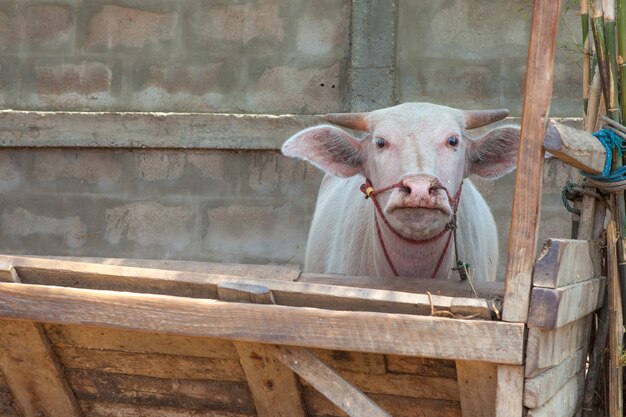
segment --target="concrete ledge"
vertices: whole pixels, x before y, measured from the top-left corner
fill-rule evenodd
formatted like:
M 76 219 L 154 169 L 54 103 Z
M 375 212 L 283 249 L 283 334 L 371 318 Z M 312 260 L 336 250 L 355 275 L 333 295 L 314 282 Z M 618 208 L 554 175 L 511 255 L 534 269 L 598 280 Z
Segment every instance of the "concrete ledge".
M 325 121 L 318 115 L 221 114 L 213 113 L 161 113 L 139 112 L 49 112 L 2 110 L 0 114 L 0 148 L 20 148 L 24 147 L 47 148 L 122 148 L 185 149 L 268 150 L 278 150 L 284 141 L 299 130 Z M 561 118 L 556 120 L 574 127 L 580 126 L 580 118 Z M 519 124 L 520 118 L 513 117 L 500 123 Z
M 299 130 L 323 121 L 317 115 L 278 115 L 191 113 L 81 112 L 47 112 L 2 110 L 0 114 L 0 147 L 32 147 L 43 148 L 47 147 L 116 148 L 162 148 L 207 149 L 278 150 L 283 142 Z

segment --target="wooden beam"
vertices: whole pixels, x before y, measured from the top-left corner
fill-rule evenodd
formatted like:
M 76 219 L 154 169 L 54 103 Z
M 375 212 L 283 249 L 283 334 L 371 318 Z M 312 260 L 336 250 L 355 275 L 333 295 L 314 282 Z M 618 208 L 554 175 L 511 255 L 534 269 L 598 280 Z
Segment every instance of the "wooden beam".
M 13 320 L 0 320 L 0 370 L 4 375 L 17 404 L 24 417 L 33 417 L 44 415 L 51 417 L 78 417 L 82 415 L 73 393 L 66 380 L 57 358 L 49 343 L 40 325 L 35 323 Z M 21 285 L 15 270 L 11 265 L 3 264 L 0 268 L 1 274 L 7 280 L 11 279 L 14 283 L 5 285 Z
M 445 296 L 421 294 L 373 289 L 346 287 L 333 285 L 293 282 L 271 279 L 273 275 L 243 277 L 226 275 L 139 268 L 114 265 L 81 263 L 67 261 L 36 258 L 6 256 L 0 258 L 14 265 L 24 283 L 135 292 L 150 293 L 198 298 L 218 299 L 217 284 L 227 281 L 234 283 L 260 285 L 270 288 L 278 305 L 311 307 L 338 310 L 373 311 L 392 313 L 430 315 L 432 309 L 450 311 L 453 298 Z
M 584 378 L 585 372 L 582 370 L 572 377 L 571 377 L 567 383 L 548 401 L 540 407 L 529 410 L 527 416 L 532 417 L 571 416 L 575 414 L 582 401 L 582 396 L 584 385 Z
M 537 287 L 556 288 L 575 283 L 584 281 L 601 275 L 600 265 L 595 265 L 594 259 L 591 255 L 592 251 L 598 249 L 586 240 L 556 239 L 548 239 L 545 243 L 539 255 L 534 267 L 533 276 L 533 286 Z
M 557 158 L 564 162 L 589 174 L 598 174 L 603 171 L 606 158 L 606 151 L 603 145 L 590 133 L 566 126 L 551 119 L 548 123 L 543 145 L 544 149 Z
M 345 380 L 329 367 L 322 362 L 307 350 L 299 347 L 272 346 L 267 348 L 282 362 L 308 382 L 329 400 L 347 414 L 352 417 L 370 416 L 375 417 L 392 417 L 357 388 Z
M 524 405 L 529 408 L 536 408 L 541 406 L 554 396 L 565 383 L 585 367 L 587 349 L 584 347 L 566 359 L 558 365 L 536 376 L 525 381 L 524 398 Z
M 506 365 L 499 365 L 497 375 L 496 404 L 496 417 L 522 417 L 524 412 L 523 403 L 524 371 L 524 366 Z
M 459 388 L 461 406 L 463 417 L 495 417 L 497 379 L 497 365 L 485 362 L 465 361 L 456 361 L 456 365 Z
M 300 390 L 300 386 L 295 374 L 269 351 L 266 345 L 234 341 L 234 345 L 239 355 L 239 359 L 247 380 L 254 402 L 258 417 L 280 417 L 285 416 L 306 417 Z M 254 304 L 275 304 L 272 293 L 265 287 L 254 285 L 244 285 L 225 282 L 218 285 L 219 298 L 224 301 L 253 303 Z
M 518 155 L 516 176 L 505 283 L 505 290 L 503 320 L 511 322 L 526 322 L 528 313 L 533 264 L 535 255 L 541 200 L 542 174 L 544 154 L 542 143 L 549 110 L 553 84 L 554 61 L 557 31 L 560 17 L 561 0 L 536 0 L 533 7 L 531 31 L 527 65 L 519 150 Z
M 0 284 L 0 317 L 25 319 L 58 324 L 80 324 L 120 329 L 194 336 L 213 337 L 261 343 L 277 343 L 329 349 L 421 356 L 434 358 L 478 360 L 508 364 L 522 364 L 524 332 L 523 324 L 473 320 L 464 320 L 396 314 L 392 315 L 372 312 L 353 312 L 265 305 L 253 305 L 159 295 L 53 287 L 23 284 Z
M 573 354 L 583 347 L 586 347 L 589 341 L 589 335 L 591 320 L 591 314 L 576 321 L 554 330 L 544 330 L 536 328 L 531 328 L 528 333 L 526 360 L 526 371 L 525 376 L 529 378 L 533 377 L 559 364 Z
M 606 277 L 602 277 L 554 289 L 534 287 L 531 294 L 531 302 L 528 323 L 528 328 L 556 329 L 581 318 L 601 307 L 603 303 L 606 283 Z

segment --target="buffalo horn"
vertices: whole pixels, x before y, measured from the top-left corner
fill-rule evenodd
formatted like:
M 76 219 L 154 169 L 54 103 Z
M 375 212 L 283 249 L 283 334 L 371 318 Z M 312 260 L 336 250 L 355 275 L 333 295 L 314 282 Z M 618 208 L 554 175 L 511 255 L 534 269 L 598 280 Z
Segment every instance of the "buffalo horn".
M 367 113 L 332 113 L 324 115 L 324 119 L 330 123 L 352 129 L 362 131 L 368 131 L 369 127 L 366 119 Z
M 497 109 L 493 110 L 482 110 L 464 111 L 465 121 L 465 129 L 472 129 L 482 127 L 503 119 L 509 115 L 509 111 L 506 109 Z

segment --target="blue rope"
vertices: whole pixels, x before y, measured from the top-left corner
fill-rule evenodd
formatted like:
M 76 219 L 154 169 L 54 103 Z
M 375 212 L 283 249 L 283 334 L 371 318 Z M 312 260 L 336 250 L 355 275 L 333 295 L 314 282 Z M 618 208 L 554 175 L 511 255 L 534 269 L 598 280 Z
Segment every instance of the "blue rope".
M 606 150 L 606 156 L 605 165 L 602 174 L 591 175 L 582 173 L 585 176 L 598 181 L 609 182 L 618 182 L 626 179 L 626 166 L 621 167 L 614 171 L 611 170 L 613 155 L 613 150 L 616 149 L 619 156 L 621 159 L 625 145 L 622 138 L 613 131 L 609 129 L 601 129 L 601 130 L 593 134 L 602 144 Z

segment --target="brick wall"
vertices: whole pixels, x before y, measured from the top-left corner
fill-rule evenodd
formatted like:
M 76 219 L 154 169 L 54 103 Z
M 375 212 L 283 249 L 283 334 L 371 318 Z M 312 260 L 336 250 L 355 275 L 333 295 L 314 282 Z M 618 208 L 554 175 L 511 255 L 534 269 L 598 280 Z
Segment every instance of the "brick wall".
M 442 1 L 254 0 L 218 1 L 187 0 L 0 0 L 0 107 L 24 112 L 0 112 L 0 252 L 11 253 L 180 259 L 259 263 L 300 263 L 321 173 L 308 165 L 282 158 L 276 149 L 294 131 L 318 121 L 315 115 L 327 112 L 374 109 L 406 101 L 429 101 L 465 108 L 509 107 L 515 115 L 520 113 L 530 15 L 527 2 L 512 0 L 458 0 Z M 579 117 L 580 99 L 580 71 L 570 50 L 579 19 L 571 10 L 564 17 L 560 38 L 552 115 Z M 569 218 L 559 204 L 560 185 L 574 172 L 551 160 L 545 171 L 543 236 L 568 236 Z M 478 182 L 499 222 L 502 252 L 506 253 L 512 176 L 496 182 Z M 105 112 L 76 114 L 63 111 Z

